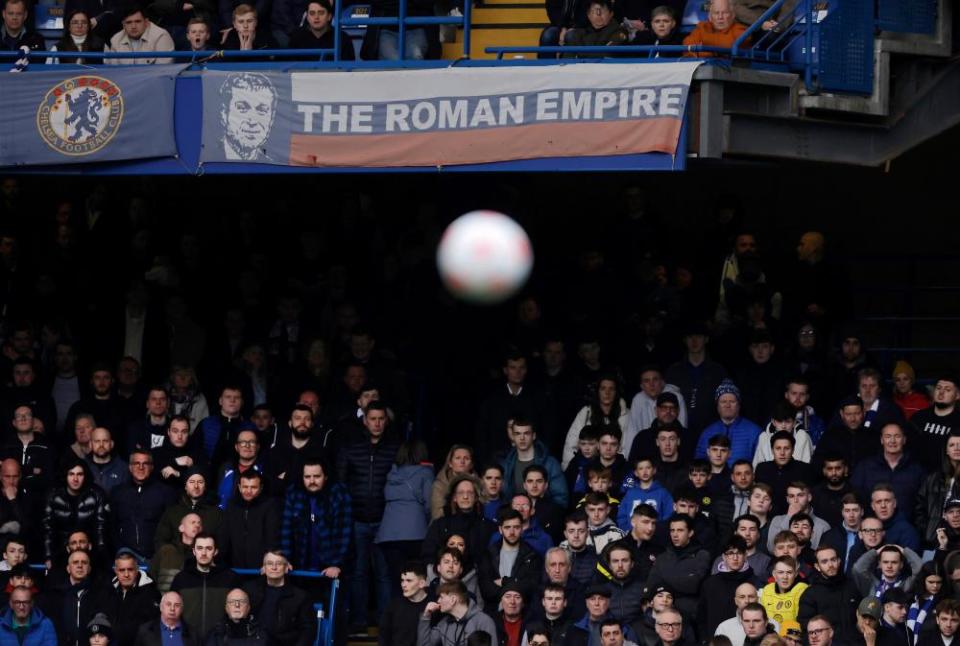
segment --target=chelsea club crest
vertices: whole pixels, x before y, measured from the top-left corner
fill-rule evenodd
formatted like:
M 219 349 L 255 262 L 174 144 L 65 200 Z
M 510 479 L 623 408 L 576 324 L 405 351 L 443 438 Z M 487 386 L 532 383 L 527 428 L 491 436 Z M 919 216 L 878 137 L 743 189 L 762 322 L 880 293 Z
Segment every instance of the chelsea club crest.
M 65 155 L 80 156 L 91 154 L 103 148 L 117 132 L 123 119 L 124 107 L 120 88 L 110 80 L 96 76 L 83 75 L 64 80 L 56 85 L 46 94 L 37 111 L 37 125 L 39 133 L 50 147 Z

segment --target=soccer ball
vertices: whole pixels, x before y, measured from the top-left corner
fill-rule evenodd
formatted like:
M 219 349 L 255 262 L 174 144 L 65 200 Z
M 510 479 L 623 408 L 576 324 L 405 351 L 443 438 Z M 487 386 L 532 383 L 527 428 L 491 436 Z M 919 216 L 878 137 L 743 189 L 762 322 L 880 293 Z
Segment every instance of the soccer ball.
M 487 304 L 500 302 L 508 298 L 523 286 L 529 276 L 533 263 L 533 253 L 530 241 L 522 227 L 509 217 L 497 212 L 480 210 L 462 215 L 449 225 L 442 236 L 437 253 L 437 262 L 440 275 L 447 289 L 456 296 L 466 301 Z

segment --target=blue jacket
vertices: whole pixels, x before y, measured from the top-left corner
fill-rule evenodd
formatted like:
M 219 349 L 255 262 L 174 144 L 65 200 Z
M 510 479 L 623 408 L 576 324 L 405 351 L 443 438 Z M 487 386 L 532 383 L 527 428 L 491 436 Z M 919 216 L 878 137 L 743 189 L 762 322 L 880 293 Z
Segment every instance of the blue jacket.
M 531 517 L 529 527 L 521 533 L 521 539 L 528 544 L 542 557 L 545 557 L 546 551 L 555 546 L 550 536 L 546 534 L 540 526 L 535 518 Z M 491 537 L 488 545 L 493 545 L 502 540 L 502 536 L 498 530 Z
M 502 497 L 494 499 L 487 502 L 483 507 L 483 517 L 487 520 L 494 522 L 497 520 L 496 515 L 501 506 L 510 503 Z
M 590 643 L 590 629 L 589 614 L 584 614 L 581 619 L 574 623 L 568 630 L 565 644 L 572 646 L 588 646 Z M 625 639 L 634 642 L 640 641 L 632 627 L 624 623 L 621 627 Z
M 568 493 L 566 480 L 559 462 L 550 455 L 545 445 L 537 439 L 534 444 L 534 458 L 532 463 L 542 466 L 546 469 L 547 473 L 549 496 L 558 505 L 566 507 L 568 503 Z M 500 463 L 504 470 L 503 485 L 503 495 L 509 500 L 514 494 L 514 473 L 517 463 L 517 451 L 514 447 Z
M 752 462 L 761 431 L 760 427 L 743 417 L 738 417 L 728 426 L 719 419 L 705 428 L 700 437 L 695 452 L 695 458 L 706 459 L 709 439 L 715 435 L 724 434 L 728 436 L 731 442 L 731 451 L 727 464 L 732 468 L 733 463 L 741 458 Z
M 154 538 L 159 521 L 165 510 L 176 502 L 176 492 L 170 487 L 155 478 L 151 478 L 141 485 L 137 485 L 133 480 L 127 482 L 114 488 L 112 492 L 111 508 L 113 513 L 114 544 L 117 548 L 126 547 L 145 557 L 151 557 L 154 552 Z
M 915 506 L 918 493 L 923 482 L 927 475 L 924 469 L 908 454 L 903 455 L 895 468 L 891 469 L 881 453 L 863 459 L 857 463 L 853 470 L 850 482 L 855 491 L 861 496 L 861 500 L 869 501 L 872 488 L 875 484 L 883 482 L 890 484 L 894 491 L 898 509 L 903 510 L 912 510 Z
M 53 646 L 57 644 L 57 636 L 52 622 L 38 609 L 34 608 L 30 616 L 30 625 L 25 635 L 22 646 Z M 0 646 L 21 646 L 16 634 L 13 629 L 13 614 L 11 609 L 7 609 L 0 617 Z
M 620 528 L 627 532 L 631 532 L 631 516 L 634 508 L 641 504 L 649 504 L 657 510 L 659 520 L 664 520 L 673 514 L 673 507 L 674 501 L 670 493 L 657 481 L 653 481 L 650 488 L 645 490 L 637 486 L 629 488 L 621 500 L 618 510 L 617 523 Z
M 217 494 L 218 506 L 221 510 L 225 510 L 229 502 L 233 499 L 236 492 L 238 484 L 236 463 L 232 461 L 222 466 L 217 489 Z M 269 481 L 263 466 L 262 459 L 253 465 L 252 469 L 264 476 L 262 479 L 265 487 Z
M 330 483 L 314 497 L 300 485 L 290 487 L 285 496 L 281 527 L 281 549 L 295 568 L 319 570 L 332 566 L 343 567 L 349 550 L 353 523 L 351 498 L 345 485 L 341 483 Z
M 917 531 L 912 524 L 908 521 L 901 511 L 897 511 L 895 515 L 889 520 L 884 523 L 885 531 L 884 542 L 888 544 L 895 544 L 903 547 L 907 547 L 918 553 L 922 553 L 922 549 L 920 537 Z
M 392 541 L 422 541 L 426 534 L 431 517 L 431 492 L 434 479 L 433 469 L 426 465 L 407 465 L 399 466 L 395 464 L 387 474 L 384 490 L 385 504 L 384 511 L 375 540 L 376 543 Z

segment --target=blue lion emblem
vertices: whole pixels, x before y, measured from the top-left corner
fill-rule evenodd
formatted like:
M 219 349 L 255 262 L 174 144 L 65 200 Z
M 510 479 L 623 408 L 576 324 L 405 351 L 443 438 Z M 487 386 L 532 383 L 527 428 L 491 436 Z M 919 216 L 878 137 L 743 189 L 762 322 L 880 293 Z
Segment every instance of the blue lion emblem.
M 75 99 L 68 92 L 65 97 L 70 115 L 64 119 L 64 123 L 74 127 L 74 133 L 67 138 L 72 142 L 76 142 L 85 136 L 95 136 L 97 132 L 97 126 L 100 121 L 100 111 L 102 107 L 97 91 L 88 88 L 79 93 Z

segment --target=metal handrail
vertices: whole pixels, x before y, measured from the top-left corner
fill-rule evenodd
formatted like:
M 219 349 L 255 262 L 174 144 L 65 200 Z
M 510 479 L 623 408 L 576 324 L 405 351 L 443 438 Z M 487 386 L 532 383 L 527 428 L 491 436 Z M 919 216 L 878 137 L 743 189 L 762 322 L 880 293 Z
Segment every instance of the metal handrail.
M 653 53 L 657 52 L 672 53 L 692 53 L 707 52 L 729 55 L 731 50 L 727 48 L 702 45 L 619 45 L 615 46 L 492 46 L 485 49 L 485 53 L 496 54 L 500 60 L 504 54 L 529 53 L 614 54 L 619 55 L 625 53 Z

